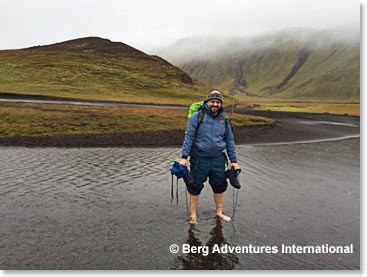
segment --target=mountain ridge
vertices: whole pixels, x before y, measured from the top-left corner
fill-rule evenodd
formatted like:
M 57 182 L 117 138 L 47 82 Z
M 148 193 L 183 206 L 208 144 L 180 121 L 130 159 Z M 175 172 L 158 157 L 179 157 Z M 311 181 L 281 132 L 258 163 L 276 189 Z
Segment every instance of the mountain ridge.
M 81 53 L 111 54 L 118 54 L 132 56 L 150 56 L 145 53 L 124 43 L 120 42 L 114 42 L 108 39 L 97 37 L 84 37 L 82 38 L 74 39 L 52 44 L 48 45 L 40 46 L 35 46 L 27 48 L 23 48 L 22 50 L 38 51 L 61 51 Z
M 199 100 L 206 95 L 211 88 L 198 80 L 193 80 L 187 73 L 160 57 L 147 54 L 126 44 L 96 37 L 86 37 L 53 44 L 20 49 L 0 51 L 0 92 L 91 100 L 171 104 L 176 103 L 188 104 L 193 100 Z

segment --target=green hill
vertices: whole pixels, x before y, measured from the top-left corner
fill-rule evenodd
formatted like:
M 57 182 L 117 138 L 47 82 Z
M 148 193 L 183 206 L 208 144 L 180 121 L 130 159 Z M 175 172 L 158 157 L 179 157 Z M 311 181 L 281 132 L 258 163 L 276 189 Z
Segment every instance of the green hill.
M 181 40 L 172 46 L 159 52 L 160 55 L 179 67 L 192 76 L 210 85 L 226 91 L 240 99 L 244 99 L 252 96 L 278 99 L 316 101 L 349 102 L 359 102 L 360 98 L 359 92 L 360 86 L 359 77 L 360 61 L 360 53 L 359 34 L 353 34 L 343 33 L 337 36 L 335 32 L 327 31 L 290 30 L 252 39 L 234 38 L 227 39 L 219 38 L 190 38 Z
M 48 45 L 16 50 L 0 50 L 0 93 L 8 93 L 95 100 L 134 102 L 147 103 L 158 103 L 187 104 L 206 95 L 211 88 L 197 80 L 192 80 L 190 76 L 178 68 L 157 56 L 151 56 L 125 44 L 95 37 L 89 37 Z

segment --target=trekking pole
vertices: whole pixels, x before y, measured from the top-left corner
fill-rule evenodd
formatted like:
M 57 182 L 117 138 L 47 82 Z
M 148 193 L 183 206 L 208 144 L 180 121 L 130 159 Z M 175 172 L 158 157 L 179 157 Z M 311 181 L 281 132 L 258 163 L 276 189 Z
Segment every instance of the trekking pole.
M 173 186 L 174 188 L 173 181 L 173 174 L 171 177 L 171 203 L 172 203 L 174 198 L 173 191 Z
M 235 195 L 234 190 L 235 190 L 233 186 L 233 210 L 232 219 L 234 222 L 235 211 L 236 213 L 237 205 L 238 197 L 239 189 L 237 189 L 236 198 Z
M 188 199 L 187 192 L 187 188 L 185 188 L 185 193 L 186 201 L 186 205 L 187 217 L 189 221 L 190 219 L 189 211 L 188 204 Z M 191 195 L 190 197 L 190 204 L 191 202 Z

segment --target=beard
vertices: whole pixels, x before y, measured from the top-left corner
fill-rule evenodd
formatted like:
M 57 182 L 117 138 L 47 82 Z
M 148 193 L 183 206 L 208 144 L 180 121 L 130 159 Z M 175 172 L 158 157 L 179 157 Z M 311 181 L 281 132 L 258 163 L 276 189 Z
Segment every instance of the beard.
M 210 109 L 213 114 L 214 114 L 218 113 L 219 109 L 219 107 L 211 107 Z

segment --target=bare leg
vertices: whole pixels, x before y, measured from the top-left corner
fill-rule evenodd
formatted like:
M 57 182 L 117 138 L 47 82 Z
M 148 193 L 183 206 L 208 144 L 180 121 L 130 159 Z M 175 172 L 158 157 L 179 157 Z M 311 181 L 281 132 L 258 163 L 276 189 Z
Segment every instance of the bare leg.
M 230 221 L 231 219 L 230 217 L 223 214 L 224 195 L 224 193 L 219 193 L 221 194 L 214 193 L 214 198 L 216 206 L 216 210 L 217 216 L 226 221 Z
M 189 194 L 190 200 L 190 208 L 191 218 L 189 222 L 190 224 L 195 225 L 197 224 L 197 209 L 199 198 L 199 196 L 196 196 Z

